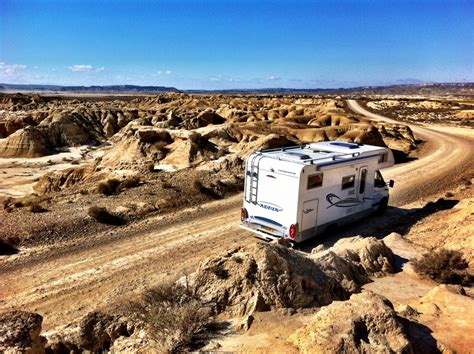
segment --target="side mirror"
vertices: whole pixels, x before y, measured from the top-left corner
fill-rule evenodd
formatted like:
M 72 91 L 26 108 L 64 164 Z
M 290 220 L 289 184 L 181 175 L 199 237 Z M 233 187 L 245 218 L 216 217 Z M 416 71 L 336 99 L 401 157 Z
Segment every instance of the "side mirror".
M 390 180 L 389 183 L 389 187 L 392 188 L 394 187 L 394 180 Z

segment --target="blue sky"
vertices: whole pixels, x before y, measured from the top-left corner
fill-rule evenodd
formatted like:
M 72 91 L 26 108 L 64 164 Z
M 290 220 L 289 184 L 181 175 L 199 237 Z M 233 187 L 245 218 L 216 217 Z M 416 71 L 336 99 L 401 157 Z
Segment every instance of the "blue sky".
M 188 89 L 291 87 L 295 88 L 344 87 L 411 82 L 441 82 L 474 81 L 473 63 L 474 53 L 474 1 L 424 0 L 340 0 L 313 1 L 305 0 L 259 0 L 253 1 L 205 0 L 0 0 L 0 82 L 74 85 L 113 84 L 162 85 Z

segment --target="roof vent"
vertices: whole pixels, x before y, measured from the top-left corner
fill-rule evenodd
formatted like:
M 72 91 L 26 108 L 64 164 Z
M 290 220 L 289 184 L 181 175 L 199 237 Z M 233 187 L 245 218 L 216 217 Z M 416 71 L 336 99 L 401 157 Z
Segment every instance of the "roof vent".
M 360 146 L 358 144 L 350 143 L 335 141 L 334 142 L 330 142 L 330 145 L 333 145 L 350 149 L 356 149 Z
M 285 152 L 285 155 L 293 159 L 301 160 L 305 160 L 310 159 L 310 156 L 306 154 L 299 152 Z

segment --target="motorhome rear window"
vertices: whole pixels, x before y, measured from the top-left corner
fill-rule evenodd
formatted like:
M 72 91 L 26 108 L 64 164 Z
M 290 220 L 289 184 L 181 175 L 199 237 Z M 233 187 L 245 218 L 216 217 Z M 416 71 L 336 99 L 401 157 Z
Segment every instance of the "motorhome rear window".
M 323 173 L 319 173 L 317 174 L 309 175 L 308 178 L 307 189 L 311 189 L 315 188 L 320 187 L 322 186 L 323 178 Z
M 353 188 L 355 184 L 355 175 L 351 175 L 342 178 L 342 190 L 347 189 Z

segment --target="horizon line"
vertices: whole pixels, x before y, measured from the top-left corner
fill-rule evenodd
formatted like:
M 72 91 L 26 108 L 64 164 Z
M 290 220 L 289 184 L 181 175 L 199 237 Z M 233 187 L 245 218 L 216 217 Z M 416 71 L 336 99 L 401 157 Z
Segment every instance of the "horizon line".
M 231 91 L 254 91 L 277 90 L 309 91 L 320 90 L 334 91 L 337 90 L 351 90 L 365 88 L 375 88 L 395 86 L 412 86 L 435 85 L 474 84 L 474 81 L 457 81 L 447 82 L 425 81 L 427 82 L 419 81 L 421 82 L 401 83 L 394 83 L 367 85 L 363 85 L 347 87 L 330 88 L 326 87 L 309 87 L 305 88 L 285 87 L 246 88 L 232 88 L 210 89 L 196 88 L 198 89 L 178 88 L 174 86 L 156 85 L 121 84 L 106 84 L 102 85 L 98 84 L 86 85 L 70 85 L 48 84 L 22 84 L 0 83 L 0 86 L 4 85 L 9 86 L 24 86 L 25 88 L 29 86 L 64 88 L 89 88 L 100 87 L 104 88 L 111 87 L 124 87 L 149 88 L 158 88 L 171 89 L 181 91 L 201 91 L 208 92 Z

